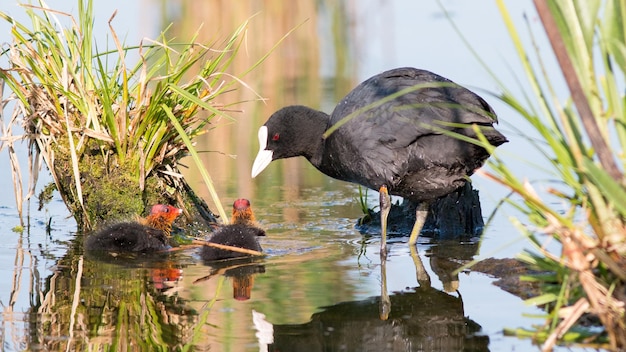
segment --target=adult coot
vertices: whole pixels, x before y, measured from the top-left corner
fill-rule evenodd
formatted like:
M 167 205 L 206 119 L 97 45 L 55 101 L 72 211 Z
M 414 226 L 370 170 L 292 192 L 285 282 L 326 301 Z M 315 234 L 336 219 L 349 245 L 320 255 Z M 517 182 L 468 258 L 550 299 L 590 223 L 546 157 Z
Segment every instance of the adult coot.
M 90 251 L 127 252 L 153 252 L 167 249 L 168 246 L 167 239 L 170 235 L 172 222 L 182 213 L 182 209 L 177 208 L 170 205 L 157 204 L 152 207 L 149 215 L 145 218 L 132 222 L 125 222 L 114 224 L 90 235 L 88 237 L 85 243 L 85 248 Z
M 288 106 L 274 113 L 258 131 L 260 149 L 252 168 L 252 177 L 257 176 L 272 160 L 303 156 L 321 172 L 336 179 L 357 183 L 380 192 L 381 224 L 382 231 L 381 254 L 385 256 L 387 216 L 391 205 L 389 194 L 401 196 L 420 203 L 416 211 L 416 219 L 408 244 L 414 245 L 425 220 L 430 202 L 463 186 L 475 169 L 480 168 L 490 153 L 481 146 L 451 136 L 448 132 L 477 140 L 477 128 L 491 145 L 499 146 L 508 140 L 492 126 L 497 120 L 494 111 L 481 97 L 450 80 L 428 71 L 412 68 L 397 68 L 374 76 L 360 84 L 337 105 L 331 115 L 303 106 Z M 345 123 L 329 134 L 325 132 L 338 123 Z
M 208 242 L 219 244 L 253 250 L 261 252 L 262 249 L 256 237 L 265 235 L 265 231 L 256 226 L 254 214 L 251 208 L 249 200 L 241 198 L 236 200 L 233 204 L 233 208 L 231 220 L 231 224 L 222 226 L 216 230 L 210 238 Z M 203 260 L 210 261 L 243 257 L 248 256 L 247 254 L 217 248 L 205 245 L 201 249 L 200 255 Z

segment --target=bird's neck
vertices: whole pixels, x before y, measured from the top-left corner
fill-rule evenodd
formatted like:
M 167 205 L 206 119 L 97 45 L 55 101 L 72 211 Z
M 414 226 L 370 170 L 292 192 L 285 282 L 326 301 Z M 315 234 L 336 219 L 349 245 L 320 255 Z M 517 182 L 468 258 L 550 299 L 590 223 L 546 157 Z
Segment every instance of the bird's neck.
M 307 120 L 307 126 L 303 126 L 302 130 L 307 132 L 301 137 L 307 141 L 303 144 L 307 146 L 302 155 L 313 165 L 318 168 L 323 164 L 324 148 L 325 143 L 324 134 L 328 128 L 330 121 L 330 116 L 324 112 L 312 109 L 309 109 L 308 113 L 309 117 Z
M 234 209 L 232 213 L 231 222 L 231 224 L 236 224 L 253 225 L 255 222 L 255 217 L 251 209 L 252 208 L 248 208 L 244 210 L 238 210 Z
M 153 227 L 164 232 L 168 237 L 171 233 L 171 227 L 172 229 L 171 223 L 169 220 L 161 216 L 157 215 L 150 215 L 142 221 L 141 221 L 144 225 Z

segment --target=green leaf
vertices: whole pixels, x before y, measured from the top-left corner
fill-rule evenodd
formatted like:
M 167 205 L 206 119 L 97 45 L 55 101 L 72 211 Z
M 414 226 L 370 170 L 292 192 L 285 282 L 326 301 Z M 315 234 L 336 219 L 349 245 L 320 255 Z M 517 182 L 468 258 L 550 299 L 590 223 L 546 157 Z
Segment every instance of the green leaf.
M 592 160 L 586 159 L 584 161 L 585 173 L 592 181 L 592 182 L 601 192 L 605 198 L 615 206 L 616 210 L 618 210 L 622 217 L 626 217 L 626 191 L 623 186 L 618 183 L 604 170 L 599 167 Z
M 547 293 L 542 295 L 525 300 L 524 303 L 528 305 L 539 306 L 543 305 L 557 301 L 558 297 L 557 295 L 551 293 Z
M 189 137 L 172 112 L 170 108 L 166 105 L 162 103 L 161 107 L 168 117 L 180 135 L 200 172 L 212 198 L 224 223 L 228 223 L 228 217 L 222 206 L 211 178 L 208 172 L 202 163 Z

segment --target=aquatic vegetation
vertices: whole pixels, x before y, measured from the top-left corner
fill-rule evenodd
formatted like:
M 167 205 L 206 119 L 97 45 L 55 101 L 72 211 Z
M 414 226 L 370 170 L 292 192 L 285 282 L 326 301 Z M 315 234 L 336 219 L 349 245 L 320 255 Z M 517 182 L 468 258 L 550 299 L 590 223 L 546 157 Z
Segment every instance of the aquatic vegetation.
M 214 118 L 233 119 L 227 114 L 236 102 L 225 102 L 220 96 L 225 92 L 245 85 L 240 79 L 225 72 L 239 50 L 247 23 L 243 23 L 230 37 L 207 44 L 196 42 L 197 33 L 189 42 L 170 41 L 166 30 L 154 41 L 145 40 L 135 46 L 128 46 L 120 41 L 113 27 L 115 13 L 108 22 L 115 49 L 101 52 L 93 38 L 94 15 L 91 0 L 79 0 L 77 17 L 48 8 L 43 1 L 37 6 L 21 4 L 31 23 L 20 23 L 3 11 L 0 18 L 11 24 L 12 43 L 5 45 L 3 53 L 9 64 L 0 71 L 0 77 L 13 93 L 2 104 L 13 107 L 10 120 L 2 122 L 3 136 L 0 150 L 6 148 L 10 153 L 18 209 L 21 214 L 22 190 L 22 175 L 12 144 L 25 139 L 30 145 L 29 163 L 30 181 L 28 198 L 33 195 L 39 169 L 43 163 L 52 175 L 55 186 L 74 216 L 81 230 L 93 229 L 106 219 L 141 213 L 147 204 L 162 203 L 177 204 L 209 222 L 216 221 L 216 217 L 186 183 L 179 170 L 179 160 L 189 154 L 198 155 L 193 146 L 193 139 L 208 132 Z M 221 219 L 227 220 L 208 173 L 195 157 Z M 131 53 L 139 58 L 136 63 L 126 59 Z
M 604 348 L 620 350 L 626 347 L 625 291 L 626 285 L 626 196 L 623 172 L 626 160 L 622 151 L 626 145 L 626 111 L 624 89 L 626 74 L 626 25 L 623 20 L 626 4 L 618 1 L 581 1 L 575 0 L 535 1 L 535 5 L 559 63 L 561 71 L 548 70 L 538 49 L 527 50 L 529 44 L 523 43 L 503 0 L 498 5 L 520 59 L 532 92 L 518 98 L 505 86 L 500 98 L 525 119 L 538 138 L 526 137 L 544 160 L 534 160 L 532 165 L 545 165 L 551 182 L 541 187 L 548 191 L 544 194 L 536 190 L 537 186 L 512 172 L 508 164 L 519 160 L 506 160 L 497 156 L 490 161 L 492 171 L 483 174 L 510 189 L 521 198 L 508 200 L 526 219 L 512 219 L 513 223 L 527 236 L 535 250 L 520 254 L 520 258 L 545 274 L 531 276 L 526 279 L 541 282 L 543 295 L 527 300 L 532 303 L 546 308 L 546 325 L 523 331 L 511 331 L 519 336 L 530 337 L 543 344 L 543 350 L 551 350 L 556 343 L 595 343 Z M 571 95 L 564 100 L 556 92 L 555 85 L 564 76 Z M 560 253 L 548 250 L 548 241 L 558 241 Z M 518 126 L 510 126 L 521 135 L 527 135 Z M 596 326 L 605 328 L 600 334 Z

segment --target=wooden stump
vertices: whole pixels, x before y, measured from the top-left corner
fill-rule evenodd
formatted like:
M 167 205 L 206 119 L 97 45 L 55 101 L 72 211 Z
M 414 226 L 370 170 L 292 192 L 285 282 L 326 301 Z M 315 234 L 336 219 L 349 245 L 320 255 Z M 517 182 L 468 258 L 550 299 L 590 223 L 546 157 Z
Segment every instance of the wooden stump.
M 481 235 L 484 225 L 478 191 L 473 189 L 469 182 L 456 191 L 433 202 L 429 209 L 428 217 L 420 235 L 445 240 L 471 238 Z M 389 235 L 398 235 L 405 236 L 410 234 L 415 220 L 415 211 L 417 203 L 405 200 L 400 204 L 393 204 L 388 219 L 389 226 L 388 231 Z M 380 234 L 380 213 L 369 210 L 369 214 L 359 219 L 356 227 L 362 234 Z

